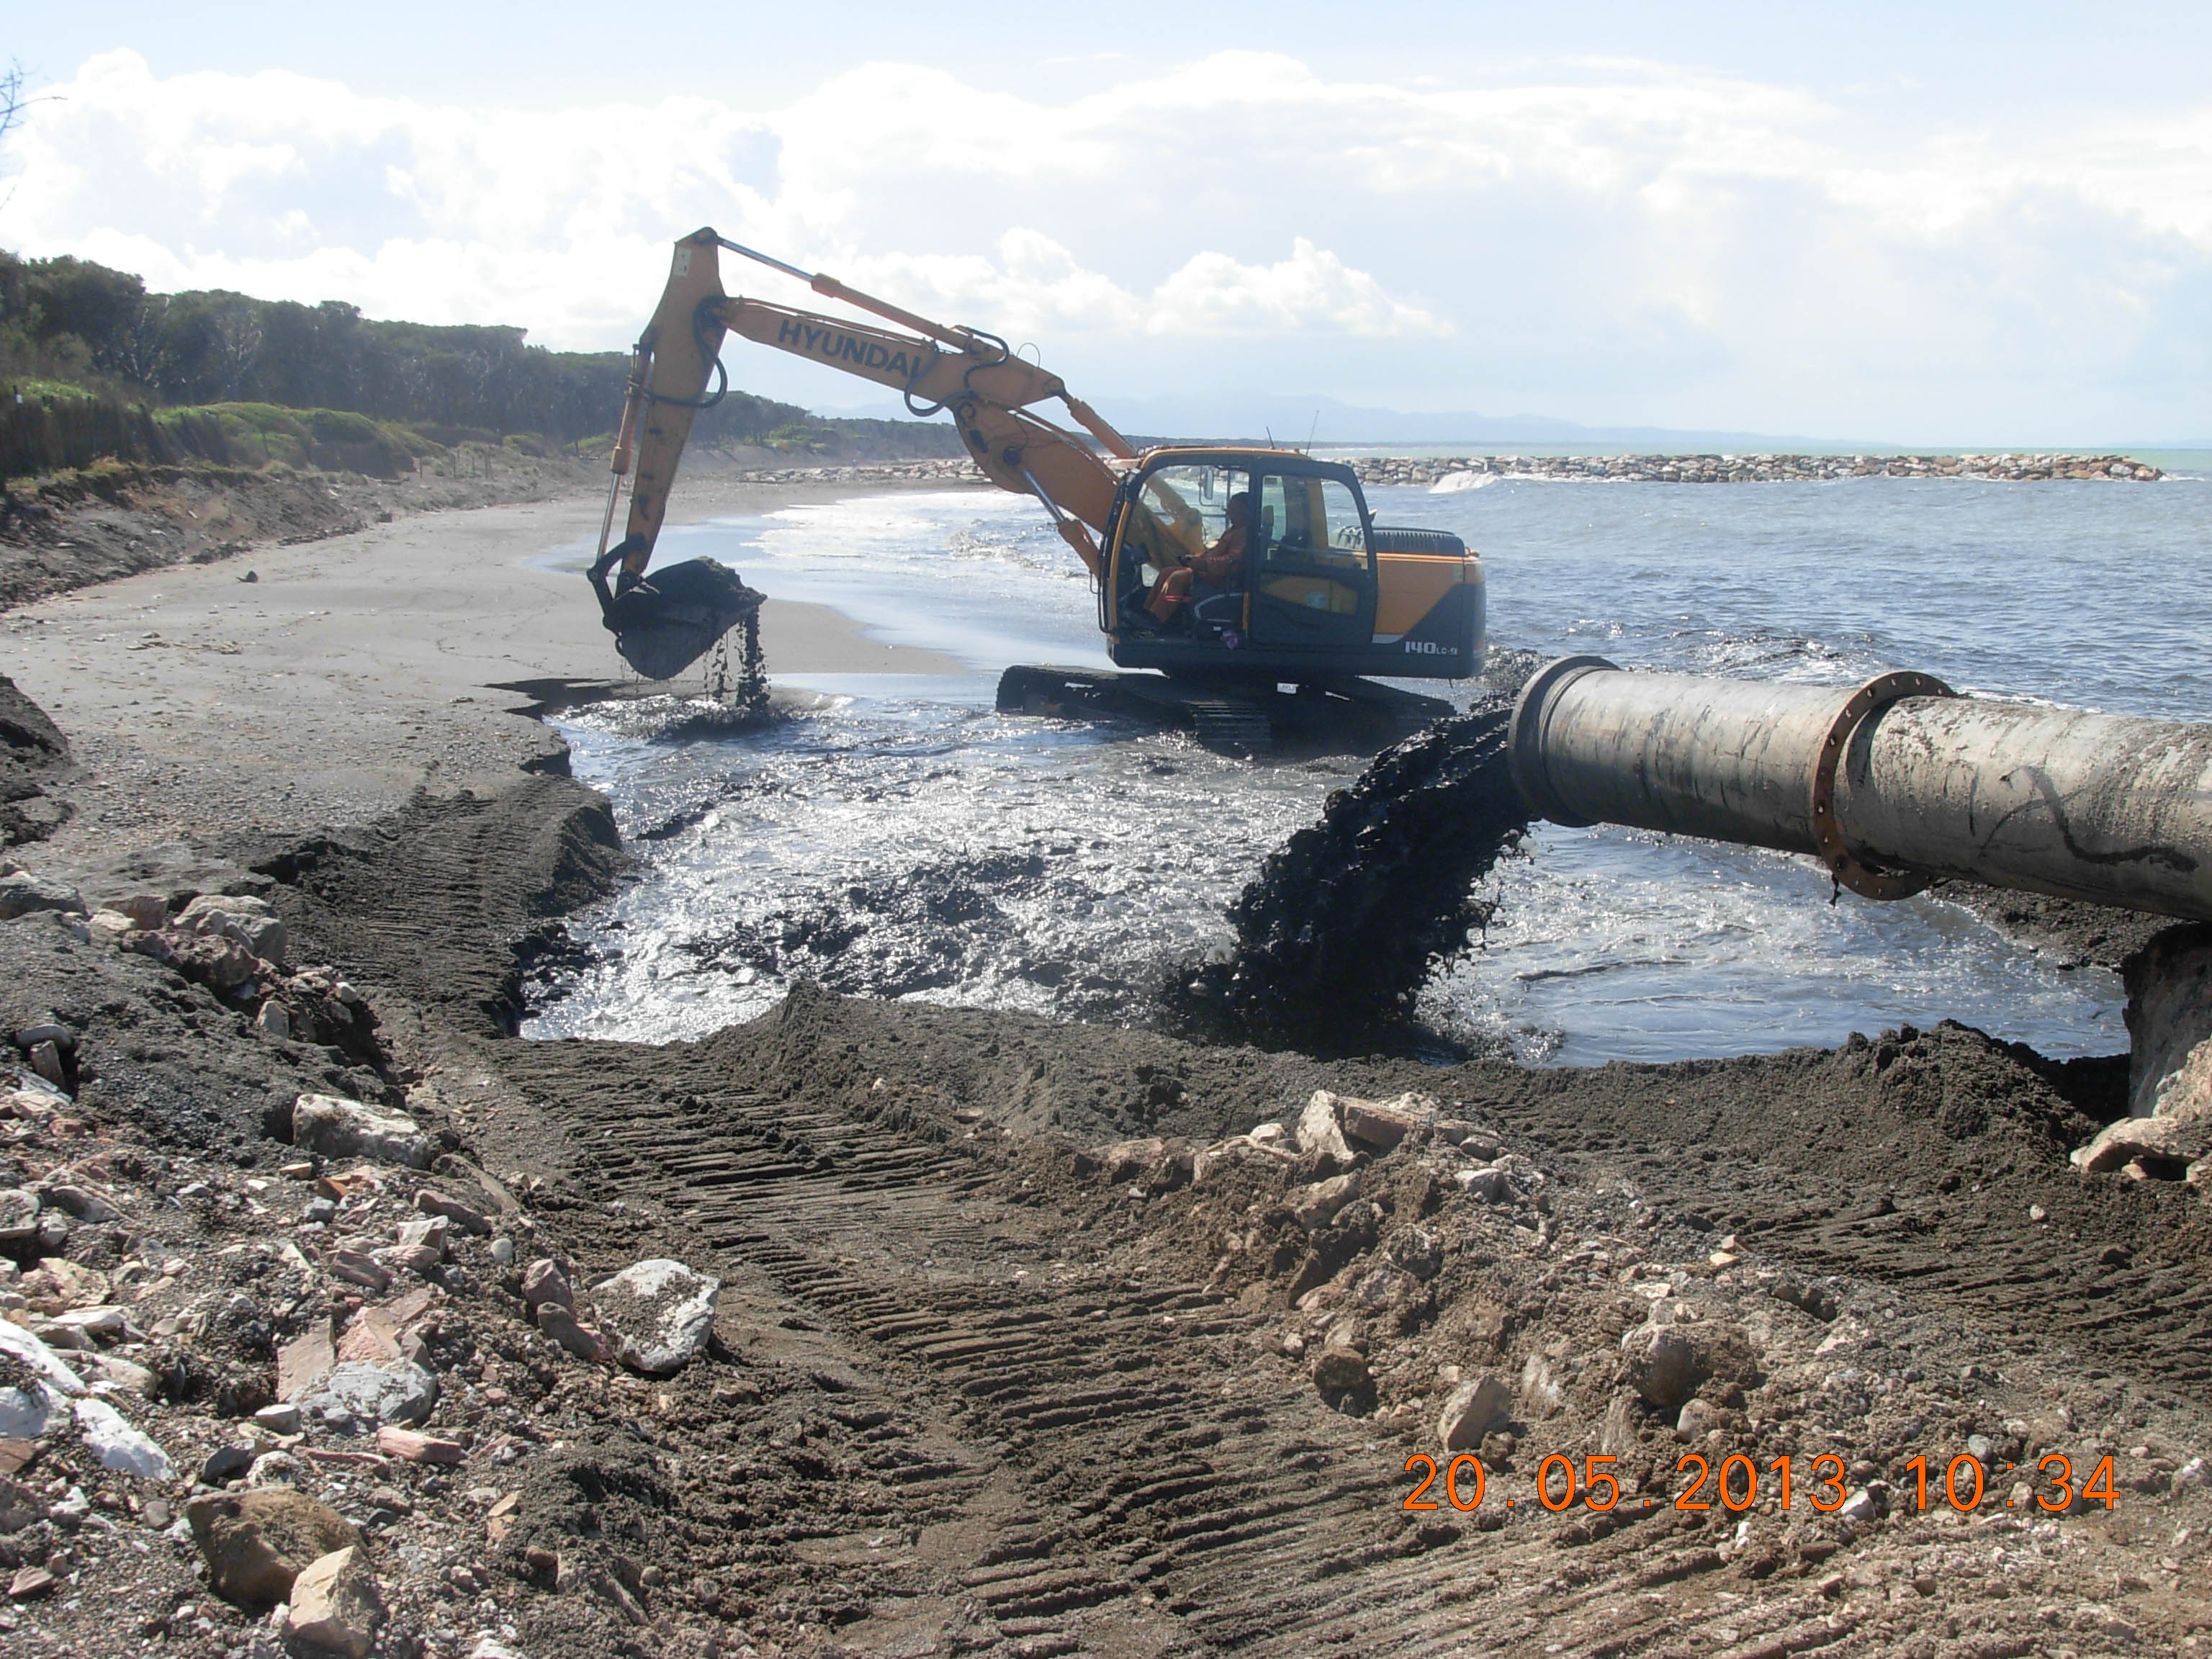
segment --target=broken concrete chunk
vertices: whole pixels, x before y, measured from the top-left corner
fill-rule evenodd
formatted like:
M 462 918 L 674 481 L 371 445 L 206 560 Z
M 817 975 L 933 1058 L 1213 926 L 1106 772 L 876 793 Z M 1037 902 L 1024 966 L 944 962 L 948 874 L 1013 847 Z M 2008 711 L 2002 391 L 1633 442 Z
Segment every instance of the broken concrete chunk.
M 227 1600 L 246 1606 L 264 1606 L 288 1600 L 300 1572 L 319 1559 L 361 1542 L 356 1528 L 330 1507 L 289 1489 L 270 1488 L 239 1494 L 207 1494 L 193 1499 L 185 1505 L 185 1516 L 209 1570 L 211 1588 Z
M 1486 1371 L 1455 1387 L 1444 1403 L 1437 1421 L 1438 1437 L 1443 1450 L 1453 1453 L 1476 1449 L 1486 1436 L 1510 1419 L 1514 1395 L 1510 1386 L 1495 1373 Z
M 2085 1174 L 2115 1170 L 2139 1158 L 2185 1164 L 2212 1153 L 2212 1117 L 2132 1117 L 2121 1119 L 2106 1127 L 2095 1138 L 2070 1154 L 2071 1162 Z
M 292 1586 L 284 1630 L 290 1640 L 351 1659 L 368 1659 L 386 1616 L 377 1582 L 357 1547 L 350 1546 L 317 1559 L 299 1572 Z
M 1295 1127 L 1295 1135 L 1301 1151 L 1320 1153 L 1344 1164 L 1352 1163 L 1354 1156 L 1343 1134 L 1340 1113 L 1341 1097 L 1327 1090 L 1317 1090 L 1311 1095 Z
M 650 1259 L 635 1264 L 593 1288 L 592 1304 L 600 1327 L 623 1362 L 648 1375 L 668 1375 L 680 1369 L 704 1348 L 711 1333 L 719 1298 L 720 1280 L 670 1259 Z
M 361 1157 L 417 1169 L 426 1167 L 429 1158 L 429 1140 L 410 1117 L 380 1111 L 360 1103 L 327 1095 L 303 1094 L 296 1100 L 293 1118 L 293 1143 L 300 1149 L 332 1158 Z

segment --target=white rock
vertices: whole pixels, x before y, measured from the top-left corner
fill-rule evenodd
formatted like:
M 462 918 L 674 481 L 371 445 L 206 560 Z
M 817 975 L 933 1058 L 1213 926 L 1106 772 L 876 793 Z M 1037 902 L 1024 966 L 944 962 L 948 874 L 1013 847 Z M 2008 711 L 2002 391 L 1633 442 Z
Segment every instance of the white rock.
M 358 1547 L 350 1547 L 317 1559 L 300 1571 L 291 1589 L 283 1629 L 290 1640 L 352 1659 L 368 1659 L 386 1615 L 377 1582 Z
M 1294 1128 L 1298 1147 L 1304 1152 L 1319 1152 L 1347 1164 L 1353 1156 L 1341 1129 L 1340 1097 L 1330 1091 L 1318 1089 L 1311 1095 Z
M 365 1435 L 384 1424 L 417 1423 L 427 1418 L 435 1405 L 440 1393 L 435 1376 L 421 1366 L 404 1359 L 394 1361 L 347 1361 L 336 1365 L 321 1384 L 298 1401 L 304 1418 L 318 1419 L 337 1431 Z
M 66 1395 L 82 1395 L 86 1388 L 79 1375 L 64 1364 L 47 1344 L 25 1328 L 4 1320 L 0 1320 L 0 1352 L 19 1360 L 32 1370 L 40 1380 Z
M 128 1423 L 112 1406 L 101 1400 L 83 1397 L 75 1401 L 75 1413 L 79 1432 L 102 1467 L 151 1480 L 166 1481 L 174 1479 L 174 1471 L 167 1456 L 154 1441 Z
M 412 1119 L 401 1115 L 380 1112 L 360 1103 L 327 1095 L 303 1094 L 296 1100 L 293 1121 L 293 1144 L 301 1150 L 329 1157 L 362 1157 L 413 1168 L 426 1168 L 429 1160 L 429 1140 Z
M 710 1335 L 719 1298 L 720 1280 L 670 1259 L 650 1259 L 635 1264 L 593 1288 L 592 1297 L 599 1327 L 623 1362 L 647 1374 L 664 1375 L 677 1370 L 703 1349 Z
M 292 1034 L 292 1025 L 289 1012 L 283 1005 L 272 1000 L 264 1003 L 257 1014 L 256 1024 L 263 1030 L 273 1037 L 282 1039 L 289 1038 Z
M 1510 1387 L 1495 1373 L 1485 1371 L 1474 1379 L 1460 1384 L 1447 1399 L 1437 1421 L 1438 1439 L 1447 1453 L 1474 1449 L 1491 1431 L 1510 1419 L 1514 1396 Z
M 0 1388 L 0 1437 L 34 1441 L 46 1433 L 55 1419 L 66 1412 L 66 1403 L 58 1390 L 35 1380 L 23 1386 Z

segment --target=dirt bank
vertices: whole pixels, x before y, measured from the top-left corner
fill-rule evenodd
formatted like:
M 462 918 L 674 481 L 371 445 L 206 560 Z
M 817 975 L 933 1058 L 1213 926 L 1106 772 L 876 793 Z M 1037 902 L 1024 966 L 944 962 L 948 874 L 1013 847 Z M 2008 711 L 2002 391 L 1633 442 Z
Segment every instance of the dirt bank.
M 70 1411 L 1 1451 L 0 1565 L 21 1580 L 4 1627 L 27 1650 L 104 1650 L 118 1628 L 167 1652 L 276 1652 L 266 1601 L 213 1594 L 185 1507 L 283 1487 L 357 1529 L 385 1608 L 380 1652 L 416 1654 L 1143 1654 L 1464 1651 L 2001 1654 L 2186 1650 L 2208 1630 L 2209 1224 L 2188 1188 L 2074 1172 L 2065 1152 L 2120 1106 L 2124 1067 L 2045 1060 L 1954 1026 L 1767 1057 L 1584 1070 L 1343 1060 L 802 991 L 772 1016 L 693 1044 L 525 1043 L 508 1036 L 520 975 L 556 916 L 622 876 L 605 808 L 494 683 L 571 684 L 605 653 L 573 589 L 522 562 L 590 514 L 559 502 L 382 526 L 271 560 L 248 614 L 219 565 L 143 577 L 10 618 L 11 666 L 83 769 L 53 785 L 76 815 L 24 857 L 132 916 L 0 921 L 0 1022 L 15 1040 L 0 1187 L 31 1195 L 33 1224 L 0 1244 L 9 1316 L 48 1335 L 168 1457 L 167 1475 L 113 1468 Z M 592 1356 L 600 1275 L 666 1256 L 721 1279 L 711 1342 L 665 1379 Z M 416 1390 L 395 1437 L 329 1412 L 254 1420 L 320 1337 Z M 1408 1510 L 1407 1459 L 1468 1449 L 1486 1470 L 1480 1507 Z M 297 1105 L 322 1092 L 398 1115 L 409 1136 L 339 1152 Z M 2062 1516 L 2036 1507 L 2036 1460 L 2057 1451 L 2112 1491 Z M 1536 1501 L 1550 1455 L 1620 1482 L 1613 1510 Z M 1687 1487 L 1735 1456 L 1764 1482 L 1740 1516 Z M 556 1258 L 576 1314 L 531 1314 Z M 1814 1510 L 1830 1453 L 1843 1510 Z

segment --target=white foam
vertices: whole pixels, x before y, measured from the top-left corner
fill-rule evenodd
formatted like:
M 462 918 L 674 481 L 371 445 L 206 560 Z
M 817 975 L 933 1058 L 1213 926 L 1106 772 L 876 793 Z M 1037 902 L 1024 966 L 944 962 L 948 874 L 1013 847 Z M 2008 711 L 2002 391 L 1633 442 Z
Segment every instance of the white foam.
M 1430 493 L 1436 494 L 1453 493 L 1484 488 L 1496 482 L 1498 475 L 1463 470 L 1444 475 L 1431 486 Z

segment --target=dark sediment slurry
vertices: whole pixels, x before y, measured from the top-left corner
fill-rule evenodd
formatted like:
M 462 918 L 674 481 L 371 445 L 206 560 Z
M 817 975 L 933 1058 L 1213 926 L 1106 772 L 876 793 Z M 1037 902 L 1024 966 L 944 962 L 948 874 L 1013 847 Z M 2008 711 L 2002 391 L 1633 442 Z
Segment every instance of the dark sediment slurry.
M 1322 1052 L 1339 1051 L 1403 1026 L 1435 964 L 1461 953 L 1495 908 L 1472 888 L 1524 835 L 1530 817 L 1508 773 L 1506 739 L 1510 705 L 1500 698 L 1437 723 L 1382 753 L 1352 787 L 1330 795 L 1321 822 L 1299 831 L 1269 859 L 1230 911 L 1238 940 L 1231 960 L 1197 969 L 1168 1000 L 1194 1029 Z

